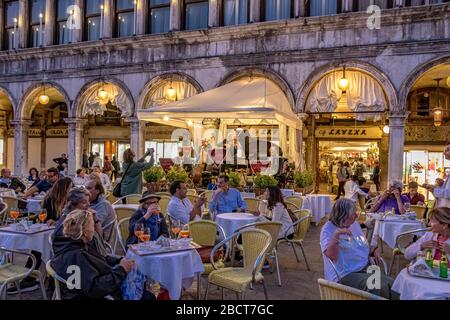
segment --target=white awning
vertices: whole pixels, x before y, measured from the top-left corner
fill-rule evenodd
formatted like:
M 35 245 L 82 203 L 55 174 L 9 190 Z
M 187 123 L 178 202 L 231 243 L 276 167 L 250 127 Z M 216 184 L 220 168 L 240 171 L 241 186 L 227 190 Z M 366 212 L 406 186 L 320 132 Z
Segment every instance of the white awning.
M 140 120 L 171 124 L 183 127 L 186 121 L 207 118 L 234 119 L 274 119 L 291 127 L 295 127 L 300 129 L 298 120 L 291 107 L 289 102 L 284 93 L 274 82 L 263 78 L 244 78 L 222 86 L 196 95 L 186 99 L 171 103 L 138 111 L 137 115 Z M 163 121 L 164 117 L 169 117 L 170 121 Z

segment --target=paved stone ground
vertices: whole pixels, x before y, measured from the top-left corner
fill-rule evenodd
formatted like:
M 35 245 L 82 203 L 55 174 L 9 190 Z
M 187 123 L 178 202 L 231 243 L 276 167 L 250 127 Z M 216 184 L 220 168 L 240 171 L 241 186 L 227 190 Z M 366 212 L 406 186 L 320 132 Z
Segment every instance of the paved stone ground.
M 323 263 L 319 243 L 319 239 L 321 226 L 312 225 L 304 242 L 304 247 L 311 270 L 307 270 L 300 248 L 296 248 L 301 262 L 297 263 L 291 247 L 286 244 L 280 245 L 279 254 L 282 283 L 281 288 L 277 284 L 277 280 L 276 271 L 272 274 L 267 270 L 262 271 L 265 277 L 270 300 L 313 300 L 320 299 L 319 291 L 317 283 L 317 279 L 323 276 Z M 256 285 L 253 290 L 248 290 L 245 298 L 249 300 L 264 299 L 264 293 L 261 285 Z M 191 288 L 184 292 L 182 298 L 184 300 L 193 300 L 196 296 L 196 282 L 194 282 Z M 39 289 L 36 291 L 22 294 L 22 299 L 30 299 L 28 300 L 42 299 L 42 295 Z M 221 300 L 221 291 L 213 287 L 210 290 L 209 299 L 217 300 Z M 391 250 L 385 245 L 383 255 L 388 263 L 390 260 Z M 225 299 L 236 299 L 235 293 L 225 291 Z M 205 276 L 202 279 L 202 300 L 203 298 L 207 280 Z M 18 299 L 17 295 L 7 297 L 9 299 Z

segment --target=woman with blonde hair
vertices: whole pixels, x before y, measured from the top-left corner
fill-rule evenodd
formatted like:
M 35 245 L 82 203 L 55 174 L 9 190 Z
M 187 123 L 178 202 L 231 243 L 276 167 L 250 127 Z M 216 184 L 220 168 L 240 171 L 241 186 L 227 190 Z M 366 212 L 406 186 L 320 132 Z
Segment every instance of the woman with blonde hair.
M 125 149 L 123 156 L 123 174 L 121 182 L 121 196 L 125 196 L 131 194 L 142 194 L 142 172 L 153 166 L 155 161 L 154 156 L 154 151 L 151 147 L 144 155 L 139 161 L 135 161 L 136 154 L 130 149 Z M 145 158 L 150 155 L 151 157 L 149 162 L 145 162 Z
M 71 273 L 67 273 L 69 266 L 77 266 L 79 269 L 80 280 L 78 288 L 74 288 L 70 290 L 63 286 L 62 293 L 64 299 L 102 299 L 109 295 L 116 299 L 122 299 L 122 284 L 126 278 L 127 274 L 134 268 L 134 261 L 123 258 L 106 257 L 88 248 L 88 243 L 92 241 L 95 232 L 94 219 L 92 212 L 85 210 L 76 210 L 69 213 L 65 219 L 63 225 L 63 235 L 53 247 L 55 256 L 51 264 L 56 273 L 67 280 Z
M 427 232 L 418 240 L 407 248 L 404 255 L 406 259 L 411 260 L 415 258 L 420 251 L 432 250 L 433 260 L 440 260 L 443 252 L 445 252 L 450 260 L 450 208 L 446 207 L 436 208 L 430 212 L 430 223 L 431 231 Z

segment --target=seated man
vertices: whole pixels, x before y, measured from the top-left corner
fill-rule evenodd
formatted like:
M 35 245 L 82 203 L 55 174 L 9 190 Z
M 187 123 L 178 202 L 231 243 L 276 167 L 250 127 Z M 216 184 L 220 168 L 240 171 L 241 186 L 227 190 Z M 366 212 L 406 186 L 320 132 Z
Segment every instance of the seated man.
M 406 212 L 403 205 L 405 203 L 410 201 L 406 196 L 400 194 L 402 190 L 403 185 L 401 181 L 397 180 L 391 181 L 389 189 L 385 191 L 385 193 L 381 196 L 379 198 L 369 211 L 373 213 L 390 211 L 394 209 L 397 215 L 403 214 Z
M 2 188 L 6 188 L 11 189 L 17 192 L 24 192 L 26 188 L 26 186 L 18 179 L 14 177 L 12 177 L 11 170 L 7 168 L 3 168 L 1 171 L 0 186 Z
M 57 182 L 60 176 L 58 171 L 56 168 L 52 167 L 47 170 L 47 179 L 39 182 L 38 184 L 32 187 L 27 190 L 24 196 L 26 198 L 32 196 L 36 193 L 46 192 L 51 189 L 53 185 Z
M 247 208 L 245 201 L 244 202 L 240 193 L 237 189 L 229 187 L 229 176 L 223 175 L 218 178 L 218 188 L 213 195 L 210 202 L 209 209 L 210 212 L 216 212 L 217 214 L 233 212 L 244 212 Z
M 180 221 L 181 223 L 186 224 L 190 221 L 197 220 L 201 220 L 201 208 L 207 199 L 203 193 L 197 202 L 193 205 L 190 200 L 186 197 L 187 193 L 187 187 L 185 183 L 181 181 L 174 181 L 170 187 L 170 192 L 172 196 L 167 208 L 167 212 L 174 218 Z
M 417 182 L 413 181 L 411 181 L 408 186 L 408 192 L 403 195 L 406 196 L 408 198 L 411 205 L 423 205 L 425 202 L 425 198 L 423 194 L 418 193 L 418 188 L 419 186 Z
M 85 169 L 78 169 L 76 173 L 77 175 L 73 178 L 73 182 L 76 187 L 85 186 L 89 180 L 86 175 L 86 173 Z
M 93 172 L 97 174 L 99 176 L 104 188 L 109 191 L 110 190 L 112 185 L 110 179 L 108 175 L 102 172 L 100 166 L 94 166 L 93 168 Z

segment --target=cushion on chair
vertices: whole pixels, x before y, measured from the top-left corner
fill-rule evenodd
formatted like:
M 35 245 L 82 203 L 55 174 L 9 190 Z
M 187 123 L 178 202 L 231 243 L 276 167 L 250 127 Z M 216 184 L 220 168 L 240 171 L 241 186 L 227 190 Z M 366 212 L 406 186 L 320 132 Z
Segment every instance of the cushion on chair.
M 252 282 L 252 275 L 249 271 L 242 268 L 223 268 L 223 269 L 212 271 L 209 275 L 208 279 L 209 283 L 215 285 L 237 292 L 241 293 L 245 291 L 246 287 Z M 256 273 L 255 277 L 255 281 L 258 282 L 262 281 L 264 278 L 261 273 Z

